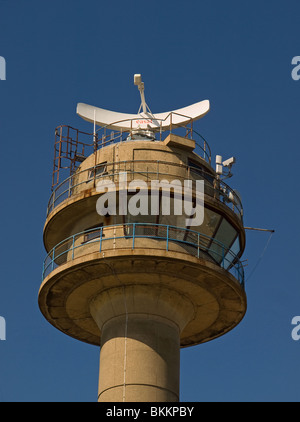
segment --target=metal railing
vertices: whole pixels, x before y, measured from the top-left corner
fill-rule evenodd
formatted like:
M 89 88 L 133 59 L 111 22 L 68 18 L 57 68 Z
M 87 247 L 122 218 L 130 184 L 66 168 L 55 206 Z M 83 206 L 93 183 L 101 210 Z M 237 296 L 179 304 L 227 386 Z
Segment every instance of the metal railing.
M 201 171 L 191 166 L 164 161 L 148 160 L 133 160 L 129 161 L 122 161 L 107 163 L 103 163 L 75 173 L 66 179 L 53 190 L 48 203 L 47 212 L 47 216 L 61 203 L 72 196 L 80 193 L 91 187 L 96 187 L 96 182 L 104 179 L 108 179 L 114 182 L 118 181 L 119 174 L 126 172 L 128 184 L 131 180 L 143 178 L 147 182 L 162 177 L 169 180 L 178 179 L 182 181 L 187 180 L 204 180 L 204 193 L 220 201 L 236 213 L 241 220 L 243 216 L 243 209 L 241 201 L 237 193 L 223 181 L 204 171 Z M 168 172 L 163 171 L 163 166 L 168 166 Z M 101 168 L 101 174 L 98 173 Z
M 154 126 L 149 131 L 146 123 L 141 123 L 145 128 L 139 128 L 138 121 L 140 120 L 132 119 L 115 122 L 110 125 L 102 126 L 97 129 L 95 124 L 93 133 L 84 132 L 67 125 L 60 125 L 55 130 L 54 156 L 52 180 L 52 189 L 60 183 L 61 177 L 66 177 L 66 172 L 72 175 L 78 167 L 80 162 L 96 151 L 111 144 L 123 142 L 131 139 L 135 139 L 137 132 L 142 133 L 151 133 L 151 140 L 157 140 L 162 141 L 162 134 L 166 132 L 170 134 L 176 130 L 176 133 L 186 138 L 194 139 L 195 143 L 195 152 L 211 165 L 211 150 L 209 145 L 205 138 L 193 128 L 193 118 L 172 112 L 164 119 L 150 119 Z M 176 123 L 176 116 L 185 117 L 186 123 Z M 128 129 L 118 129 L 118 125 L 121 125 L 127 123 Z M 154 135 L 158 133 L 158 140 Z
M 96 132 L 97 146 L 102 147 L 106 146 L 112 143 L 121 142 L 125 141 L 129 136 L 129 140 L 137 131 L 148 131 L 158 135 L 157 141 L 163 141 L 162 133 L 166 132 L 170 134 L 175 130 L 183 130 L 183 137 L 187 138 L 194 139 L 196 145 L 199 149 L 203 159 L 210 164 L 211 162 L 211 150 L 209 145 L 205 138 L 193 128 L 193 119 L 187 116 L 173 112 L 171 112 L 163 119 L 150 119 L 151 121 L 156 123 L 156 127 L 151 127 L 150 129 L 147 127 L 137 127 L 132 124 L 137 123 L 139 119 L 134 118 L 134 119 L 119 120 L 108 125 L 99 127 Z M 127 130 L 117 130 L 116 128 L 112 129 L 109 127 L 116 125 L 120 125 L 123 123 L 130 123 Z M 185 123 L 174 123 L 174 116 L 184 117 L 189 120 Z M 169 120 L 168 127 L 163 127 L 163 123 Z M 201 139 L 201 143 L 198 142 L 194 135 Z M 139 120 L 145 120 L 142 118 Z
M 209 145 L 205 138 L 198 132 L 194 128 L 194 119 L 188 116 L 172 111 L 164 119 L 160 119 L 150 116 L 146 118 L 144 117 L 120 120 L 98 128 L 94 136 L 97 143 L 97 148 L 106 146 L 112 143 L 121 142 L 129 138 L 138 131 L 148 131 L 159 135 L 157 140 L 162 141 L 162 135 L 165 131 L 170 134 L 175 130 L 183 130 L 183 137 L 187 138 L 194 139 L 196 147 L 200 150 L 200 154 L 204 160 L 211 164 L 211 150 Z M 176 123 L 176 116 L 187 120 L 183 123 Z M 127 123 L 128 128 L 123 130 L 122 129 L 118 130 L 117 127 L 125 124 Z M 198 142 L 194 135 L 201 139 L 201 143 Z M 151 122 L 152 125 L 149 129 L 147 122 Z M 144 127 L 140 127 L 140 124 L 144 125 Z
M 179 252 L 194 256 L 198 258 L 203 258 L 217 264 L 222 268 L 230 272 L 239 282 L 244 288 L 244 272 L 243 267 L 238 257 L 222 243 L 208 236 L 192 230 L 168 225 L 145 223 L 128 223 L 109 226 L 103 226 L 72 235 L 55 246 L 48 254 L 43 263 L 43 279 L 59 266 L 80 257 L 92 253 L 118 249 L 155 249 L 159 250 Z

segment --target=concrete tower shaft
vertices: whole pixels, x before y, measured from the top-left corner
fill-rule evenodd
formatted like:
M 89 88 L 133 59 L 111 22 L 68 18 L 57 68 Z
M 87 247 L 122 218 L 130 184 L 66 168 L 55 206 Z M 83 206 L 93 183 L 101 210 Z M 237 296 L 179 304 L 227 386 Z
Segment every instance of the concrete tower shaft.
M 103 291 L 90 304 L 91 313 L 99 328 L 101 333 L 100 375 L 99 380 L 99 401 L 149 401 L 158 402 L 179 400 L 180 333 L 188 321 L 192 319 L 194 312 L 194 307 L 188 298 L 164 286 L 152 286 L 139 284 L 119 287 Z

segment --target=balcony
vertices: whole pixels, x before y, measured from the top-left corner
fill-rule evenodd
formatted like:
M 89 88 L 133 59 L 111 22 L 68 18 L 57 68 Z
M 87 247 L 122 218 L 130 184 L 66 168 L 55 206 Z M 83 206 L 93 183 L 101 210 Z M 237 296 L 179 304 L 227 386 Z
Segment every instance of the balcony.
M 113 182 L 118 181 L 120 173 L 127 173 L 127 183 L 137 179 L 149 182 L 152 180 L 161 180 L 163 179 L 171 181 L 175 179 L 182 181 L 187 180 L 204 180 L 204 193 L 215 199 L 217 199 L 229 208 L 242 220 L 243 218 L 243 208 L 240 198 L 233 189 L 228 186 L 224 181 L 218 179 L 211 174 L 191 166 L 171 162 L 148 160 L 133 160 L 131 161 L 122 161 L 100 164 L 76 173 L 66 179 L 54 189 L 49 200 L 47 210 L 47 216 L 59 205 L 64 201 L 71 197 L 83 192 L 91 187 L 95 187 L 97 182 L 101 180 L 109 180 Z
M 244 288 L 244 272 L 242 264 L 234 251 L 215 239 L 208 236 L 192 230 L 168 225 L 139 223 L 130 223 L 111 226 L 100 226 L 96 228 L 72 235 L 55 246 L 48 254 L 44 261 L 43 268 L 43 280 L 54 270 L 63 264 L 71 262 L 78 258 L 94 253 L 102 253 L 109 250 L 137 250 L 142 249 L 175 252 L 189 255 L 207 260 L 230 272 Z

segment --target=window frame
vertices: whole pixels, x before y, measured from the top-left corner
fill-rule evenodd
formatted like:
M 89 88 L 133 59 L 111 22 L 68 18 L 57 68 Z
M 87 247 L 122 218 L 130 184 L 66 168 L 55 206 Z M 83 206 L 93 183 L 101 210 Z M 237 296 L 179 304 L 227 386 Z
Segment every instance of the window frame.
M 86 230 L 84 233 L 84 238 L 82 242 L 82 244 L 91 242 L 101 237 L 101 230 L 102 232 L 102 237 L 106 237 L 105 236 L 103 233 L 103 223 L 98 223 L 98 224 L 91 227 L 87 229 Z M 93 237 L 89 237 L 92 235 L 96 232 L 97 234 L 97 231 L 99 232 L 99 235 Z M 94 232 L 93 229 L 95 229 L 95 230 Z

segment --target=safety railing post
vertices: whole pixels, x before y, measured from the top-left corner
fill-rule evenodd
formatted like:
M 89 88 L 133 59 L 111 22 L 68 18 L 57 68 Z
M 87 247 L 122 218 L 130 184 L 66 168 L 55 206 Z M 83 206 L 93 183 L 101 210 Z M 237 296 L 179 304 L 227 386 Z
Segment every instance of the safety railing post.
M 237 273 L 238 277 L 237 277 L 239 281 L 241 281 L 240 272 L 240 262 L 238 259 L 237 266 Z
M 100 229 L 100 246 L 99 251 L 100 253 L 102 249 L 102 245 L 103 231 L 103 225 Z
M 52 196 L 53 194 L 52 199 L 52 207 L 51 212 L 55 207 L 55 199 L 56 189 L 54 189 L 53 193 Z
M 45 259 L 43 262 L 42 278 L 42 280 L 44 280 L 45 266 Z
M 224 267 L 224 247 L 222 244 L 222 265 L 221 265 L 223 269 Z
M 54 265 L 55 251 L 55 247 L 54 247 L 52 252 L 52 256 L 51 271 L 55 270 L 54 269 Z
M 134 249 L 135 245 L 135 229 L 136 223 L 133 223 L 133 236 L 132 249 Z
M 74 260 L 74 251 L 75 239 L 75 235 L 73 235 L 72 238 L 72 260 Z
M 239 262 L 239 266 L 241 270 L 241 275 L 240 273 L 241 280 L 242 281 L 240 281 L 243 288 L 245 287 L 245 282 L 244 271 L 243 264 Z
M 71 181 L 72 177 L 70 177 L 68 181 L 68 186 L 69 184 L 68 189 L 68 198 L 70 198 L 71 194 Z
M 166 249 L 168 252 L 169 248 L 169 224 L 167 227 L 167 238 Z
M 198 240 L 197 238 L 198 244 L 197 256 L 199 259 L 200 255 L 200 235 L 198 232 Z

